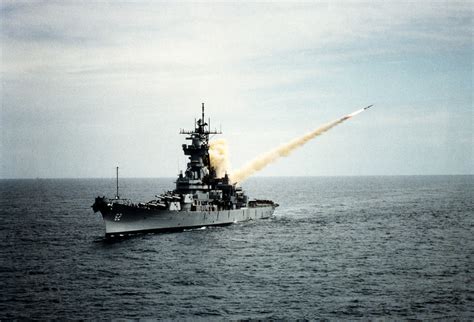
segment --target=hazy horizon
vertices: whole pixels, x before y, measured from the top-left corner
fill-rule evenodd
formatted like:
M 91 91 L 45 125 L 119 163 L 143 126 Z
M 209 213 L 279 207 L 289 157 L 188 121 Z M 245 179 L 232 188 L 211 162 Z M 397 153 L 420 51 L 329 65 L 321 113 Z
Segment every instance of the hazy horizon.
M 0 5 L 1 29 L 1 103 L 0 178 L 107 178 L 115 176 L 115 166 L 119 164 L 123 178 L 174 177 L 187 162 L 180 148 L 186 139 L 177 131 L 192 128 L 194 119 L 200 115 L 201 102 L 206 102 L 206 115 L 217 128 L 222 125 L 223 134 L 216 137 L 228 139 L 232 168 L 238 168 L 258 155 L 335 119 L 371 104 L 376 106 L 309 142 L 287 157 L 281 159 L 259 172 L 260 176 L 474 175 L 472 80 L 472 56 L 473 7 L 470 1 L 452 2 L 380 3 L 376 2 L 260 3 L 230 3 L 70 2 L 25 2 L 3 1 Z
M 421 176 L 419 177 L 427 176 L 425 177 L 446 176 L 474 176 L 474 174 L 421 174 L 423 175 L 415 174 L 399 174 L 395 175 L 387 174 L 380 175 L 374 174 L 369 175 L 310 175 L 306 176 L 302 175 L 280 175 L 282 176 L 275 175 L 271 176 L 255 175 L 247 180 L 252 180 L 252 178 L 327 178 L 350 177 L 414 177 Z M 57 180 L 80 179 L 111 179 L 114 183 L 116 178 L 114 175 L 110 177 L 28 177 L 6 178 L 0 178 L 0 180 L 52 180 L 59 179 Z M 174 177 L 170 176 L 156 177 L 125 177 L 119 176 L 119 180 L 122 179 L 170 179 L 175 180 L 176 176 Z M 245 181 L 241 184 L 245 185 Z

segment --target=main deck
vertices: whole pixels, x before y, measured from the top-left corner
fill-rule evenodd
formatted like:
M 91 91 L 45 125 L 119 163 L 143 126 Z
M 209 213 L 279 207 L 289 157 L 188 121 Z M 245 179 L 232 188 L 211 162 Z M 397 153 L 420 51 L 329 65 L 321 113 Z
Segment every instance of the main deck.
M 234 210 L 208 211 L 181 211 L 159 210 L 152 210 L 138 209 L 124 206 L 120 207 L 114 207 L 114 211 L 103 214 L 103 218 L 105 222 L 106 236 L 112 237 L 116 235 L 149 232 L 179 231 L 185 229 L 197 228 L 207 226 L 216 226 L 229 225 L 233 223 L 257 219 L 262 219 L 271 217 L 274 212 L 274 206 L 270 205 L 243 208 Z

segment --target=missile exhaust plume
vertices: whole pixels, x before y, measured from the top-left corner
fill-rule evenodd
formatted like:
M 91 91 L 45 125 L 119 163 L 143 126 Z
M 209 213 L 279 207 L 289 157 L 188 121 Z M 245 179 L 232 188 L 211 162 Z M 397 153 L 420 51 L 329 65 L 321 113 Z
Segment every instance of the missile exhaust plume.
M 306 134 L 261 155 L 248 163 L 241 168 L 231 173 L 230 176 L 231 181 L 235 183 L 243 181 L 256 172 L 259 171 L 271 163 L 272 163 L 281 157 L 285 157 L 292 153 L 296 149 L 316 137 L 321 135 L 341 123 L 361 113 L 373 105 L 370 105 L 326 124 Z
M 230 170 L 230 166 L 228 148 L 227 141 L 224 139 L 217 139 L 209 143 L 209 154 L 211 167 L 216 171 L 216 176 L 219 178 L 224 177 L 225 173 L 226 173 Z

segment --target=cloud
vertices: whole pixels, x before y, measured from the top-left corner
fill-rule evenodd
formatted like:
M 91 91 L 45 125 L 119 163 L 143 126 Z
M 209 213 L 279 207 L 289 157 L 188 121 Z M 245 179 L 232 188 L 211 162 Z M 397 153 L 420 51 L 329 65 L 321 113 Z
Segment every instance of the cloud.
M 39 76 L 51 79 L 74 81 L 97 79 L 114 84 L 125 78 L 135 78 L 146 86 L 179 87 L 186 91 L 209 92 L 202 86 L 225 93 L 229 87 L 235 92 L 265 88 L 273 88 L 341 71 L 324 64 L 329 61 L 335 63 L 359 57 L 384 56 L 410 50 L 432 50 L 432 46 L 445 47 L 470 43 L 470 25 L 464 21 L 470 17 L 461 10 L 463 6 L 447 5 L 442 8 L 435 4 L 425 3 L 418 5 L 380 5 L 376 3 L 359 3 L 345 2 L 337 3 L 297 4 L 248 3 L 239 5 L 226 3 L 203 4 L 189 3 L 170 4 L 89 2 L 77 3 L 40 2 L 27 5 L 10 5 L 10 10 L 2 9 L 2 42 L 3 46 L 2 73 L 4 79 Z M 407 43 L 406 38 L 418 44 Z M 390 43 L 384 41 L 388 36 Z
M 360 95 L 360 74 L 353 72 L 353 66 L 366 61 L 366 74 L 376 73 L 369 68 L 381 68 L 379 63 L 410 60 L 412 56 L 472 51 L 472 5 L 468 2 L 434 2 L 380 4 L 376 2 L 260 3 L 220 3 L 82 2 L 27 2 L 1 1 L 1 28 L 2 128 L 9 130 L 9 142 L 4 138 L 2 151 L 19 151 L 19 138 L 39 135 L 42 144 L 27 141 L 27 146 L 46 144 L 57 136 L 71 136 L 71 127 L 77 132 L 76 146 L 85 150 L 91 140 L 104 135 L 104 141 L 114 144 L 113 136 L 122 135 L 132 142 L 144 142 L 144 151 L 154 149 L 152 141 L 159 131 L 167 132 L 186 125 L 201 101 L 205 101 L 218 120 L 228 118 L 225 128 L 242 133 L 238 138 L 241 142 L 248 142 L 261 119 L 269 123 L 268 133 L 298 133 L 302 123 L 310 129 L 314 126 L 312 118 L 329 120 L 358 107 L 367 98 Z M 378 92 L 366 90 L 366 96 L 372 98 L 384 90 L 380 80 L 369 84 Z M 388 91 L 397 92 L 405 79 L 401 76 Z M 69 141 L 57 139 L 58 151 L 67 147 Z M 160 164 L 164 172 L 174 171 L 174 165 Z M 98 143 L 90 152 L 100 154 L 102 148 Z M 243 124 L 236 116 L 253 116 Z M 114 149 L 111 159 L 120 155 L 118 144 Z M 163 154 L 172 153 L 170 149 L 159 146 Z M 243 150 L 246 144 L 237 142 Z M 137 155 L 147 155 L 142 151 L 137 151 Z M 237 136 L 229 140 L 235 143 Z
M 392 5 L 332 3 L 323 4 L 245 4 L 241 5 L 222 3 L 209 5 L 184 3 L 174 5 L 162 4 L 125 3 L 116 5 L 108 3 L 51 3 L 47 2 L 18 7 L 3 14 L 2 41 L 4 45 L 6 69 L 13 66 L 12 71 L 32 71 L 46 67 L 62 71 L 68 68 L 85 71 L 122 68 L 128 72 L 143 72 L 143 66 L 151 66 L 150 70 L 175 68 L 179 71 L 186 68 L 197 72 L 228 70 L 230 65 L 251 64 L 253 59 L 270 59 L 281 56 L 290 61 L 293 55 L 305 50 L 323 50 L 327 47 L 331 48 L 331 54 L 338 54 L 337 45 L 345 47 L 365 39 L 375 39 L 387 36 L 434 42 L 439 41 L 450 44 L 456 41 L 465 44 L 469 42 L 471 33 L 468 14 L 463 14 L 457 5 L 447 5 L 442 8 L 435 4 L 407 5 L 402 4 Z

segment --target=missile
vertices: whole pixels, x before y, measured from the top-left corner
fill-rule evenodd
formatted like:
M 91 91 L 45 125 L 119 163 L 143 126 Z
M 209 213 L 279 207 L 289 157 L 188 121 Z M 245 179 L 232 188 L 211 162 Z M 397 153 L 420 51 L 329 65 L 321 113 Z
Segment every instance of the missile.
M 348 119 L 354 116 L 359 114 L 373 106 L 374 105 L 370 105 L 366 107 L 358 110 L 343 117 L 340 119 L 344 120 Z

